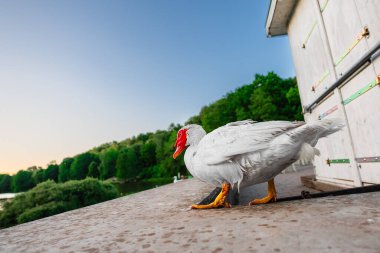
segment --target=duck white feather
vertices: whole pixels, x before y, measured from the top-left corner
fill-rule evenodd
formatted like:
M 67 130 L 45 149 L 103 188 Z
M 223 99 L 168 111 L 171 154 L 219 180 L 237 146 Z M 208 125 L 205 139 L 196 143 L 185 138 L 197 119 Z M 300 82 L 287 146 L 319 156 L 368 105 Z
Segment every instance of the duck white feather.
M 192 175 L 201 180 L 219 187 L 224 182 L 243 187 L 268 181 L 294 162 L 300 159 L 302 163 L 310 162 L 319 151 L 314 147 L 319 138 L 325 137 L 341 129 L 344 125 L 340 119 L 325 119 L 312 123 L 280 121 L 259 122 L 259 123 L 249 120 L 233 122 L 218 128 L 206 135 L 206 133 L 201 126 L 193 124 L 185 126 L 180 130 L 186 130 L 186 146 L 189 146 L 186 151 L 184 159 L 187 168 Z

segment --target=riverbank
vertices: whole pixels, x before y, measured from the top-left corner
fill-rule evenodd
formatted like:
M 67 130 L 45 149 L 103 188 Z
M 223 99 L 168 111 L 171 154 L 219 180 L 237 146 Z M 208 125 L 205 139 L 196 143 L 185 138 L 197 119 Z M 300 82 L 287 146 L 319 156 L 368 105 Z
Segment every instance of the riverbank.
M 149 179 L 129 181 L 110 181 L 117 189 L 122 196 L 131 194 L 143 191 L 154 188 L 171 183 L 173 182 L 173 178 L 151 178 Z

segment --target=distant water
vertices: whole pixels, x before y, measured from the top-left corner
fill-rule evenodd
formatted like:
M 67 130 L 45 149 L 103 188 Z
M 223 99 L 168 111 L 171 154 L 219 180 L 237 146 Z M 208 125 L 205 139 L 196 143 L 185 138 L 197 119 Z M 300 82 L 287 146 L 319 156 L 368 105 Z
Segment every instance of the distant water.
M 0 199 L 9 199 L 13 198 L 18 194 L 14 193 L 1 193 L 0 195 Z
M 121 183 L 114 183 L 114 184 L 118 190 L 122 195 L 126 195 L 139 192 L 150 189 L 173 182 L 173 179 L 169 178 L 170 179 L 164 179 L 154 182 L 128 182 L 120 184 Z
M 2 209 L 4 203 L 9 200 L 13 199 L 17 194 L 18 193 L 1 193 L 0 196 L 0 212 L 3 209 L 3 207 Z

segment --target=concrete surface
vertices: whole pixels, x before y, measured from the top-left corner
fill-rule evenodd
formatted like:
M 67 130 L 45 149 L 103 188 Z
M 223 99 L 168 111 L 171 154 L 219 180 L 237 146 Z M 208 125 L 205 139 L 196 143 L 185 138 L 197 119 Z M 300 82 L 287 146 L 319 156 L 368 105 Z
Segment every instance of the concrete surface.
M 228 209 L 206 210 L 189 210 L 189 205 L 199 201 L 214 188 L 194 179 L 190 179 L 99 204 L 9 228 L 0 231 L 0 252 L 380 252 L 380 207 L 380 192 L 286 202 L 251 207 L 247 206 L 238 206 Z M 281 180 L 277 180 L 277 185 L 281 184 Z
M 275 183 L 278 196 L 276 197 L 281 198 L 295 196 L 299 196 L 303 190 L 308 191 L 311 193 L 316 193 L 320 191 L 314 189 L 303 186 L 300 179 L 301 176 L 307 176 L 313 174 L 313 167 L 304 167 L 307 169 L 299 169 L 299 171 L 293 173 L 279 174 L 275 179 Z M 248 187 L 241 190 L 240 199 L 240 204 L 245 205 L 249 203 L 253 198 L 261 198 L 266 196 L 267 192 L 267 183 L 260 184 Z

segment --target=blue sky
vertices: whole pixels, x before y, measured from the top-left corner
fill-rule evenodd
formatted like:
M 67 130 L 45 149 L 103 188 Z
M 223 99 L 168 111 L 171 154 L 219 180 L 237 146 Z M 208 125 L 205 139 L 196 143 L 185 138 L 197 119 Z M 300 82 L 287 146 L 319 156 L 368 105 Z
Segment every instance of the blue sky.
M 166 129 L 171 122 L 182 123 L 200 111 L 201 107 L 218 99 L 228 92 L 253 80 L 254 74 L 274 71 L 283 77 L 295 76 L 287 37 L 266 39 L 264 27 L 269 1 L 164 0 L 86 1 L 82 0 L 54 1 L 5 0 L 0 2 L 0 166 L 0 172 L 14 172 L 32 165 L 43 166 L 53 160 L 60 162 L 62 158 L 75 155 L 103 143 L 115 140 L 119 141 L 142 132 Z

